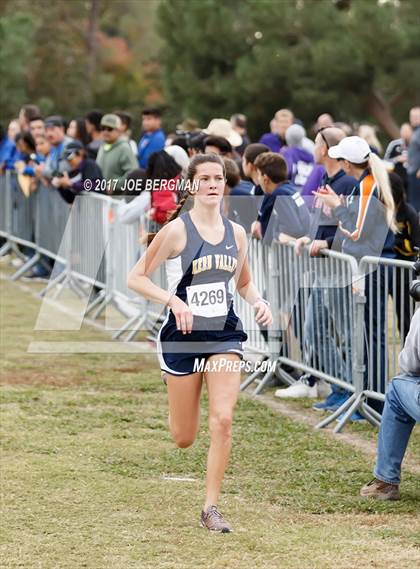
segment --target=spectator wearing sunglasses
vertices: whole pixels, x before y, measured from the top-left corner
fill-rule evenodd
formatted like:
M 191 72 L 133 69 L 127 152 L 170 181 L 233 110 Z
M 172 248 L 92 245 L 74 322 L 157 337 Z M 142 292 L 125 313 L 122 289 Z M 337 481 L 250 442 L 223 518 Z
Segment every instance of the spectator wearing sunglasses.
M 96 161 L 102 172 L 103 176 L 108 182 L 107 189 L 109 194 L 123 186 L 128 173 L 137 168 L 138 164 L 127 139 L 121 135 L 121 120 L 116 114 L 105 114 L 101 120 L 101 127 L 103 140 L 103 144 L 99 149 Z
M 62 158 L 68 166 L 68 169 L 64 172 L 62 176 L 53 178 L 52 183 L 58 190 L 61 196 L 67 203 L 71 204 L 77 195 L 84 191 L 90 186 L 92 191 L 99 190 L 101 185 L 96 182 L 102 180 L 102 173 L 97 163 L 87 155 L 87 151 L 80 141 L 74 140 L 63 150 Z M 85 184 L 86 180 L 90 181 L 89 185 Z

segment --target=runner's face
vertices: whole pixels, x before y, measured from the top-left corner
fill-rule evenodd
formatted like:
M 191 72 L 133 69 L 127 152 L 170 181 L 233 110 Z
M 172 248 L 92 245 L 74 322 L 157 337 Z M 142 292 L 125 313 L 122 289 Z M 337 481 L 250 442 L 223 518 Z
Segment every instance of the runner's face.
M 214 203 L 219 203 L 223 197 L 225 185 L 225 179 L 221 165 L 216 163 L 209 162 L 198 165 L 194 180 L 199 182 L 199 188 L 196 196 L 198 196 L 200 200 L 207 204 Z

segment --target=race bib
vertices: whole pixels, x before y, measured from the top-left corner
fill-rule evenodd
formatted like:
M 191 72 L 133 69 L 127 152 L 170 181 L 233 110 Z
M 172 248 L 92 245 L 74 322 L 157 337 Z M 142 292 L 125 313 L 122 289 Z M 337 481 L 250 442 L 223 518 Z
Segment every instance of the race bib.
M 186 287 L 188 305 L 194 315 L 209 318 L 226 315 L 227 313 L 227 308 L 226 287 L 224 282 L 217 282 L 215 283 L 200 284 Z

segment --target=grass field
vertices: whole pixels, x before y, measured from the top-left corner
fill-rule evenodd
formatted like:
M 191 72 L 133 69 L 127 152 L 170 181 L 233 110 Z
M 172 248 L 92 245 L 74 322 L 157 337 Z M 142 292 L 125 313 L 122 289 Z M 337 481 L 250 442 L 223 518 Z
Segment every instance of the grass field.
M 419 479 L 408 473 L 404 476 L 403 499 L 397 503 L 379 503 L 358 499 L 358 490 L 371 476 L 371 462 L 360 452 L 336 439 L 284 418 L 245 397 L 240 399 L 235 419 L 233 452 L 220 505 L 227 518 L 234 524 L 235 534 L 213 536 L 198 526 L 204 488 L 203 480 L 207 447 L 206 402 L 203 397 L 202 425 L 198 442 L 186 452 L 175 448 L 168 435 L 165 392 L 154 357 L 122 354 L 46 355 L 26 353 L 30 340 L 88 341 L 108 339 L 104 333 L 85 325 L 80 332 L 34 332 L 33 328 L 40 302 L 14 284 L 1 279 L 2 371 L 2 462 L 1 567 L 33 569 L 153 569 L 355 569 L 362 568 L 415 569 L 420 558 Z

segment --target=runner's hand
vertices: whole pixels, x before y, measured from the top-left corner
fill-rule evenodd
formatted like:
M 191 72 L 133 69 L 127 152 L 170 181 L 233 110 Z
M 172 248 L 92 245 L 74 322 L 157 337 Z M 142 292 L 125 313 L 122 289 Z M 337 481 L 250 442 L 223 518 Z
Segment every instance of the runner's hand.
M 260 300 L 254 303 L 253 307 L 256 311 L 255 318 L 258 325 L 267 326 L 271 325 L 273 320 L 271 311 L 269 306 L 264 302 Z
M 176 319 L 177 329 L 182 331 L 183 334 L 191 333 L 193 324 L 193 315 L 191 310 L 188 305 L 184 302 L 177 296 L 173 295 L 170 300 L 168 304 L 169 307 L 172 311 Z

